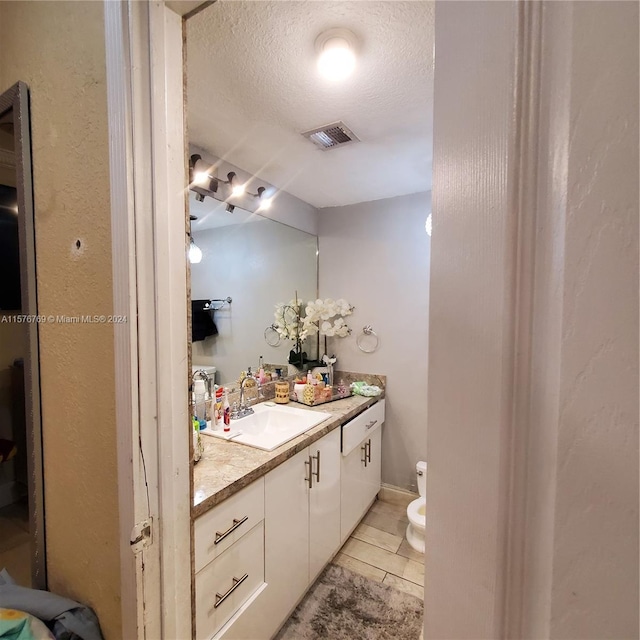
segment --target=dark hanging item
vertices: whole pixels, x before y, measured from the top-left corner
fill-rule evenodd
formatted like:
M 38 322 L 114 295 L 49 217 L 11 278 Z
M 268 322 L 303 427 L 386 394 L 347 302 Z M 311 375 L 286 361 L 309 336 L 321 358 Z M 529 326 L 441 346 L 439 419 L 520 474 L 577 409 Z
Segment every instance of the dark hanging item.
M 203 341 L 206 337 L 218 334 L 218 330 L 213 319 L 213 311 L 211 307 L 211 300 L 192 300 L 192 342 Z

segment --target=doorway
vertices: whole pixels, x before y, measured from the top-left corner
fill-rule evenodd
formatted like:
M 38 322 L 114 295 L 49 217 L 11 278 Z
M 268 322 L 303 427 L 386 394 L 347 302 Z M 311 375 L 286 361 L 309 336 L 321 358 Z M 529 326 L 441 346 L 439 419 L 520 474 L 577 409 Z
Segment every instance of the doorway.
M 0 96 L 0 269 L 3 277 L 0 286 L 0 569 L 6 569 L 11 579 L 22 587 L 46 588 L 44 541 L 44 513 L 38 348 L 38 322 L 36 293 L 34 232 L 28 87 L 20 81 Z

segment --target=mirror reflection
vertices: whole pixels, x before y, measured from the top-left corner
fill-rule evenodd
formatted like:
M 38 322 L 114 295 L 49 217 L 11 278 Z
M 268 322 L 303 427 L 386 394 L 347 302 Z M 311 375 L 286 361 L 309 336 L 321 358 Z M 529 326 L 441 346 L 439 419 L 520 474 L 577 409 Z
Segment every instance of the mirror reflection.
M 257 214 L 253 214 L 237 206 L 231 214 L 225 204 L 209 196 L 200 202 L 192 190 L 189 197 L 192 246 L 191 252 L 192 340 L 192 359 L 194 367 L 215 367 L 215 383 L 233 387 L 241 373 L 250 367 L 257 372 L 260 358 L 272 369 L 287 369 L 292 342 L 282 339 L 273 329 L 275 307 L 279 303 L 288 303 L 296 294 L 305 301 L 317 298 L 317 236 Z M 196 258 L 201 251 L 201 258 L 197 263 L 192 260 L 195 245 Z M 313 339 L 304 350 L 315 349 Z

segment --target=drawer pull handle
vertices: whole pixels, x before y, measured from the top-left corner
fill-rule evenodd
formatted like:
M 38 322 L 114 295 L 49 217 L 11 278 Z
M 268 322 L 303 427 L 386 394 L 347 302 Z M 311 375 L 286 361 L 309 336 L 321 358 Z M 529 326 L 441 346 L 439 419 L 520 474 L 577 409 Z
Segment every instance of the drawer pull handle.
M 377 420 L 373 420 L 365 426 L 366 430 L 368 430 L 372 428 L 376 423 L 377 425 Z
M 315 472 L 312 471 L 312 475 L 315 475 L 317 483 L 321 482 L 320 481 L 320 450 L 318 450 L 316 456 L 310 456 L 317 461 L 317 471 Z
M 232 526 L 226 531 L 222 533 L 216 532 L 214 544 L 218 544 L 244 523 L 248 520 L 248 516 L 244 516 L 243 518 L 239 520 L 234 518 Z
M 361 448 L 361 449 L 363 452 L 363 458 L 361 458 L 361 462 L 364 463 L 364 466 L 367 467 L 367 443 L 365 443 Z
M 367 443 L 367 454 L 368 462 L 371 463 L 371 439 L 369 439 Z
M 313 467 L 312 463 L 313 457 L 312 458 L 311 454 L 305 462 L 305 467 L 308 467 L 308 470 L 309 474 L 307 478 L 305 474 L 305 482 L 307 482 L 310 489 L 313 487 Z
M 227 592 L 222 595 L 216 592 L 216 600 L 214 605 L 214 609 L 220 606 L 248 577 L 248 574 L 246 573 L 239 579 L 233 577 L 233 584 Z

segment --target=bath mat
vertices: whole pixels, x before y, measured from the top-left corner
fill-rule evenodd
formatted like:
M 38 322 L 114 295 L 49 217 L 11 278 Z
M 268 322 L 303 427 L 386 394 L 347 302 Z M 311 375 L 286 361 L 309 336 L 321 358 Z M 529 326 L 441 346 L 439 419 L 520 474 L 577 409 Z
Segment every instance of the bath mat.
M 398 640 L 418 640 L 422 629 L 423 603 L 419 598 L 406 594 L 381 583 L 375 582 L 334 564 L 329 564 L 278 634 L 275 640 Z

